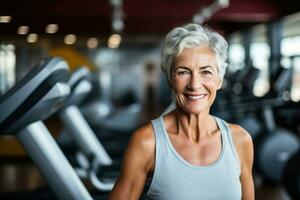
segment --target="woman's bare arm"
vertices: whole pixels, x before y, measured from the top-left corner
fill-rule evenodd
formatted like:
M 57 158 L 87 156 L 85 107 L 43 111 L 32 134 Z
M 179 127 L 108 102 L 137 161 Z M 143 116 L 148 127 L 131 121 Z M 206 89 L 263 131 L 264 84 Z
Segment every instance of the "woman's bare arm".
M 254 188 L 254 184 L 253 180 L 252 171 L 254 155 L 253 150 L 253 146 L 252 139 L 249 133 L 238 125 L 231 125 L 231 128 L 233 133 L 233 137 L 235 145 L 237 148 L 237 150 L 241 165 L 241 172 L 240 179 L 242 187 L 242 200 L 254 200 L 255 196 Z
M 121 172 L 113 189 L 110 195 L 110 200 L 138 200 L 143 190 L 147 176 L 147 175 L 154 165 L 154 155 L 155 143 L 152 126 L 150 124 L 136 131 L 133 135 L 129 143 L 124 155 L 122 163 Z

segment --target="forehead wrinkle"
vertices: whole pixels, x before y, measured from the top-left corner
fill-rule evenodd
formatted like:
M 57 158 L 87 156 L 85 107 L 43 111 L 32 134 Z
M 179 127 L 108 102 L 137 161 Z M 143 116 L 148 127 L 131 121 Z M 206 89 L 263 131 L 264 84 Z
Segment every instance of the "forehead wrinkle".
M 171 69 L 175 70 L 178 66 L 183 66 L 190 70 L 201 67 L 207 66 L 211 66 L 211 68 L 215 71 L 216 69 L 217 73 L 219 71 L 218 66 L 218 64 L 215 52 L 210 48 L 206 46 L 199 46 L 201 47 L 189 48 L 184 48 L 182 52 L 174 58 L 173 62 L 173 66 Z
M 174 64 L 175 64 L 177 68 L 177 66 L 186 66 L 184 67 L 195 66 L 199 67 L 208 66 L 213 66 L 213 65 L 217 66 L 217 63 L 215 58 L 211 56 L 203 55 L 188 55 L 186 56 L 180 56 L 176 58 Z

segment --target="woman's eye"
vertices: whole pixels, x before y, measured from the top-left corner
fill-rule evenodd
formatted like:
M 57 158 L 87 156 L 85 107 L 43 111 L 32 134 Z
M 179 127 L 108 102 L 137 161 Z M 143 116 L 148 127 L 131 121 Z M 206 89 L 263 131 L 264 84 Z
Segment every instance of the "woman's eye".
M 212 72 L 207 70 L 201 72 L 204 74 L 212 74 Z
M 190 73 L 187 71 L 179 71 L 178 70 L 177 75 L 181 76 L 182 75 L 188 75 Z

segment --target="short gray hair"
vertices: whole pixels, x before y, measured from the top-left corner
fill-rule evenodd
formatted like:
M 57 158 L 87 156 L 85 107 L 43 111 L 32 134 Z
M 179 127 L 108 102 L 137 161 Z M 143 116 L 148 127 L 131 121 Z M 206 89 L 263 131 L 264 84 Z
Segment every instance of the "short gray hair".
M 171 79 L 171 71 L 173 59 L 179 55 L 184 48 L 193 48 L 198 46 L 207 45 L 213 50 L 216 56 L 218 68 L 218 73 L 221 80 L 223 79 L 228 63 L 227 61 L 228 53 L 227 54 L 228 45 L 225 39 L 218 33 L 212 30 L 202 26 L 198 24 L 191 23 L 181 27 L 177 27 L 171 30 L 167 35 L 163 44 L 161 52 L 161 67 L 163 71 L 166 75 L 169 83 Z

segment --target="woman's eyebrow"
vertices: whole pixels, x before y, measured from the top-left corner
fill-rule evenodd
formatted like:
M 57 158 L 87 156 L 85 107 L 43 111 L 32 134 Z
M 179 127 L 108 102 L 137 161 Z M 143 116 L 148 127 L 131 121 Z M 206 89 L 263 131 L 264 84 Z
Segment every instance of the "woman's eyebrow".
M 176 66 L 175 69 L 176 70 L 182 69 L 189 70 L 190 70 L 188 67 L 184 66 Z
M 184 66 L 175 66 L 175 70 L 174 68 L 175 72 L 177 70 L 192 70 L 188 67 Z M 207 65 L 199 67 L 199 70 L 202 70 L 209 69 L 214 71 L 214 67 L 213 67 L 210 65 Z
M 213 67 L 209 65 L 205 65 L 207 66 L 202 66 L 198 68 L 202 70 L 203 69 L 209 69 L 213 70 Z

